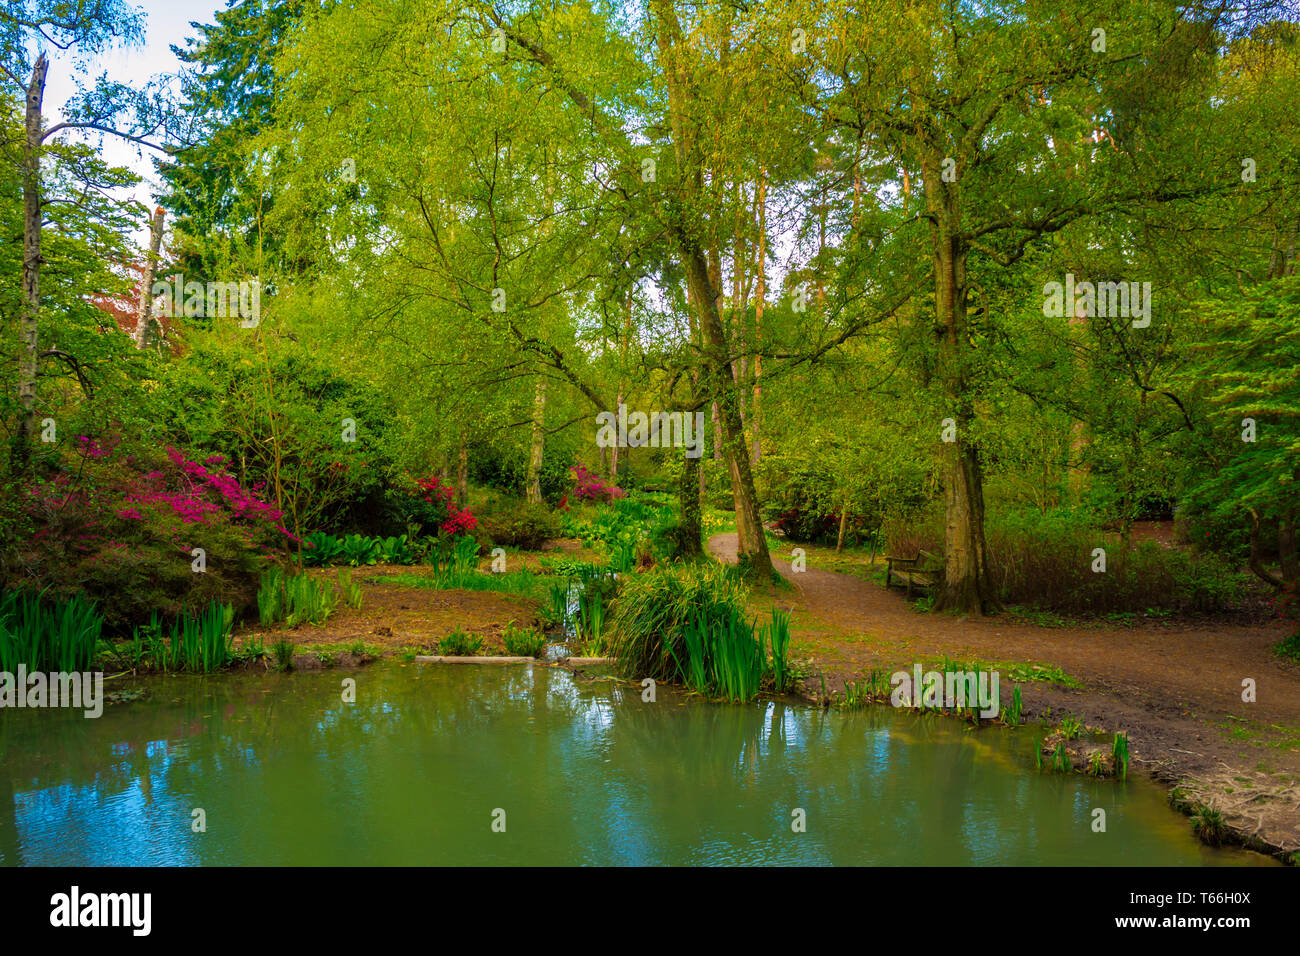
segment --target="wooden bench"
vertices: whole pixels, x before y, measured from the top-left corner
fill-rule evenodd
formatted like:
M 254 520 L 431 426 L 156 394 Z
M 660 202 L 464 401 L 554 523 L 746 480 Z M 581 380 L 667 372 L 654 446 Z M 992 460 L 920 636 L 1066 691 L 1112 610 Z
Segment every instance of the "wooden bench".
M 944 562 L 942 558 L 924 550 L 918 550 L 917 556 L 910 558 L 887 555 L 886 588 L 890 588 L 894 575 L 906 580 L 906 592 L 909 599 L 912 595 L 915 586 L 931 589 L 943 579 Z M 905 586 L 900 582 L 899 587 Z

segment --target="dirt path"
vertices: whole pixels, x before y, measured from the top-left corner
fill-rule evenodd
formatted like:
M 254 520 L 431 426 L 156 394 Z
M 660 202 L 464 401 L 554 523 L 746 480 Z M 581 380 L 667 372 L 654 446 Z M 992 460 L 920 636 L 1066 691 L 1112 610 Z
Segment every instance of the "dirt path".
M 996 618 L 969 618 L 916 612 L 900 593 L 850 575 L 818 569 L 811 557 L 806 571 L 792 574 L 788 564 L 777 568 L 795 589 L 777 592 L 776 602 L 792 610 L 794 656 L 810 659 L 833 692 L 877 667 L 893 669 L 920 661 L 933 663 L 942 657 L 1054 663 L 1085 685 L 1081 691 L 1036 683 L 1021 685 L 1028 715 L 1075 713 L 1092 727 L 1128 731 L 1136 764 L 1220 811 L 1236 830 L 1288 851 L 1300 850 L 1300 669 L 1277 658 L 1270 650 L 1280 636 L 1277 629 L 1228 625 L 1142 626 L 1123 628 L 1048 628 Z M 737 535 L 713 535 L 708 549 L 722 561 L 736 561 Z M 1256 703 L 1242 702 L 1243 679 L 1255 680 Z

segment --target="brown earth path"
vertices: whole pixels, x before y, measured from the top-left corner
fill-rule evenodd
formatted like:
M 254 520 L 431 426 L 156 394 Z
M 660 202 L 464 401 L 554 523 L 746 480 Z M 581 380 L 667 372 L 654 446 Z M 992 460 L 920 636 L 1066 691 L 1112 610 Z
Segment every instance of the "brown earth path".
M 876 668 L 910 668 L 914 662 L 935 663 L 942 657 L 1056 664 L 1084 685 L 1081 690 L 1035 682 L 1021 685 L 1027 716 L 1076 714 L 1090 727 L 1128 732 L 1135 765 L 1223 813 L 1237 834 L 1289 852 L 1300 850 L 1300 668 L 1279 659 L 1271 649 L 1281 636 L 1277 628 L 1216 624 L 1123 627 L 1043 627 L 998 617 L 976 618 L 916 612 L 901 594 L 860 578 L 817 568 L 811 556 L 806 570 L 793 574 L 788 563 L 776 568 L 794 589 L 773 591 L 776 603 L 792 612 L 792 652 L 822 674 L 831 693 Z M 737 536 L 732 533 L 711 536 L 708 550 L 721 561 L 736 562 Z M 1242 702 L 1243 679 L 1255 680 L 1256 703 Z M 818 675 L 804 688 L 810 696 L 822 686 Z

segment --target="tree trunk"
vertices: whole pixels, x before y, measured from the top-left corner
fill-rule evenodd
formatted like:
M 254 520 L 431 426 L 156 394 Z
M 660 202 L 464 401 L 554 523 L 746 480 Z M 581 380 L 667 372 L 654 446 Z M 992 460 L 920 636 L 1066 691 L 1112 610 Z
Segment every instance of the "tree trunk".
M 754 573 L 761 582 L 771 581 L 774 573 L 761 523 L 745 437 L 738 410 L 736 388 L 731 366 L 727 335 L 717 307 L 718 288 L 711 284 L 706 256 L 697 232 L 680 217 L 701 214 L 700 205 L 704 165 L 687 108 L 694 98 L 689 75 L 679 56 L 682 37 L 675 11 L 669 0 L 655 0 L 654 7 L 658 20 L 657 43 L 667 82 L 669 112 L 678 167 L 681 206 L 670 226 L 704 338 L 706 373 L 711 376 L 712 395 L 717 401 L 724 451 L 732 478 L 741 551 L 748 556 Z
M 150 245 L 148 257 L 146 261 L 138 299 L 137 318 L 133 339 L 137 349 L 143 349 L 152 344 L 150 327 L 151 323 L 153 302 L 152 288 L 154 283 L 161 245 L 165 212 L 161 207 L 157 207 L 151 222 L 150 231 Z
M 466 500 L 468 489 L 468 450 L 466 438 L 462 438 L 459 444 L 458 455 L 456 489 L 459 502 L 463 506 Z
M 1280 520 L 1277 539 L 1282 577 L 1287 587 L 1294 590 L 1300 582 L 1300 556 L 1297 552 L 1297 512 L 1294 507 L 1286 511 Z
M 939 155 L 927 155 L 923 161 L 923 186 L 931 222 L 936 313 L 943 392 L 956 425 L 955 441 L 944 443 L 945 525 L 945 577 L 934 607 L 979 615 L 998 606 L 989 579 L 984 528 L 984 506 L 980 449 L 969 437 L 975 414 L 965 365 L 972 359 L 966 324 L 966 302 L 965 249 L 959 235 L 960 215 L 956 183 L 942 182 Z
M 753 389 L 750 421 L 752 438 L 752 463 L 756 465 L 761 457 L 761 356 L 758 351 L 762 343 L 762 323 L 766 290 L 765 266 L 766 246 L 766 170 L 760 168 L 756 192 L 756 204 L 758 212 L 758 244 L 756 256 L 755 327 L 756 346 L 753 367 Z
M 847 523 L 848 507 L 848 501 L 847 497 L 842 505 L 838 533 L 836 550 L 837 554 L 842 552 L 844 543 Z
M 527 477 L 527 499 L 529 503 L 539 504 L 542 500 L 540 477 L 544 454 L 544 418 L 546 399 L 546 380 L 539 376 L 535 386 L 531 443 Z
M 701 504 L 698 489 L 699 475 L 702 471 L 699 457 L 684 456 L 682 474 L 679 487 L 679 501 L 681 512 L 681 522 L 677 547 L 679 557 L 688 559 L 698 557 L 702 554 L 702 545 Z
M 623 337 L 620 348 L 620 380 L 618 389 L 616 406 L 614 410 L 616 415 L 625 400 L 625 384 L 627 352 L 630 340 L 634 284 L 629 286 L 625 304 Z M 612 448 L 609 469 L 609 483 L 617 486 L 618 468 L 620 453 L 619 444 L 615 442 Z
M 723 450 L 732 479 L 740 553 L 747 555 L 760 582 L 772 579 L 773 570 L 761 522 L 745 438 L 736 401 L 736 386 L 731 370 L 725 332 L 708 284 L 707 264 L 699 247 L 690 248 L 688 237 L 678 236 L 685 247 L 682 253 L 689 283 L 693 290 L 709 356 L 709 368 L 723 432 Z
M 22 298 L 20 308 L 19 334 L 21 349 L 17 380 L 17 395 L 22 414 L 21 428 L 16 447 L 16 457 L 19 464 L 26 466 L 36 434 L 35 396 L 38 360 L 38 332 L 40 299 L 41 235 L 40 154 L 42 131 L 42 110 L 48 63 L 45 53 L 41 53 L 37 58 L 26 94 L 23 182 L 24 222 L 22 275 Z

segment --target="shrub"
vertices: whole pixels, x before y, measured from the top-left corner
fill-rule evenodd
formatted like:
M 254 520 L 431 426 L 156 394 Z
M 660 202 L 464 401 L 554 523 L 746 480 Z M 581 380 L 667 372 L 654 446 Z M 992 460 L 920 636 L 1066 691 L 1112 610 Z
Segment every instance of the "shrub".
M 653 497 L 639 495 L 624 497 L 607 506 L 599 507 L 586 518 L 575 513 L 564 520 L 564 532 L 604 551 L 613 571 L 630 570 L 641 544 L 649 542 L 659 557 L 671 557 L 677 541 L 669 530 L 676 522 L 674 508 Z
M 1227 611 L 1236 605 L 1244 584 L 1242 575 L 1218 556 L 1162 547 L 1156 542 L 1144 542 L 1125 551 L 1119 537 L 1089 526 L 1084 517 L 1057 510 L 1043 515 L 1033 512 L 1009 515 L 991 524 L 988 536 L 991 576 L 1001 601 L 1074 614 L 1138 613 L 1154 608 L 1183 613 L 1215 613 Z M 1106 571 L 1092 572 L 1093 550 L 1100 547 L 1106 550 Z
M 483 516 L 482 525 L 494 544 L 538 551 L 546 541 L 559 537 L 562 529 L 559 519 L 543 505 L 516 501 L 507 504 L 500 510 Z
M 600 477 L 589 471 L 586 467 L 579 463 L 569 469 L 574 479 L 575 485 L 571 494 L 573 498 L 579 501 L 596 501 L 611 502 L 626 496 L 626 492 L 621 488 L 606 483 Z
M 810 507 L 789 507 L 781 509 L 768 509 L 768 514 L 773 522 L 774 529 L 790 540 L 802 542 L 823 543 L 833 542 L 838 539 L 839 521 L 839 511 L 822 512 L 818 509 Z M 857 525 L 850 514 L 850 523 Z
M 1015 512 L 989 520 L 986 527 L 990 578 L 1000 602 L 1062 613 L 1082 615 L 1133 614 L 1155 609 L 1180 613 L 1223 613 L 1237 606 L 1248 582 L 1246 576 L 1220 557 L 1144 541 L 1125 550 L 1119 535 L 1097 528 L 1086 514 L 1060 510 Z M 889 553 L 909 557 L 921 548 L 941 555 L 943 547 L 942 529 L 934 521 L 886 526 Z M 1093 550 L 1100 547 L 1106 550 L 1106 571 L 1092 572 Z
M 441 534 L 457 537 L 472 531 L 477 523 L 475 516 L 468 510 L 458 506 L 455 501 L 455 489 L 435 476 L 409 481 L 406 486 L 390 488 L 385 492 L 385 528 L 410 531 L 429 536 Z
M 25 574 L 48 585 L 53 595 L 66 596 L 81 590 L 99 606 L 109 627 L 125 629 L 130 623 L 145 621 L 155 611 L 171 616 L 215 600 L 231 603 L 238 610 L 252 606 L 259 575 L 276 547 L 295 538 L 283 527 L 281 514 L 229 474 L 220 455 L 195 462 L 175 448 L 158 457 L 145 452 L 130 453 L 118 443 L 82 441 L 77 458 L 25 486 L 25 508 L 35 530 L 20 547 L 19 563 Z M 204 550 L 205 573 L 194 573 L 195 548 Z

